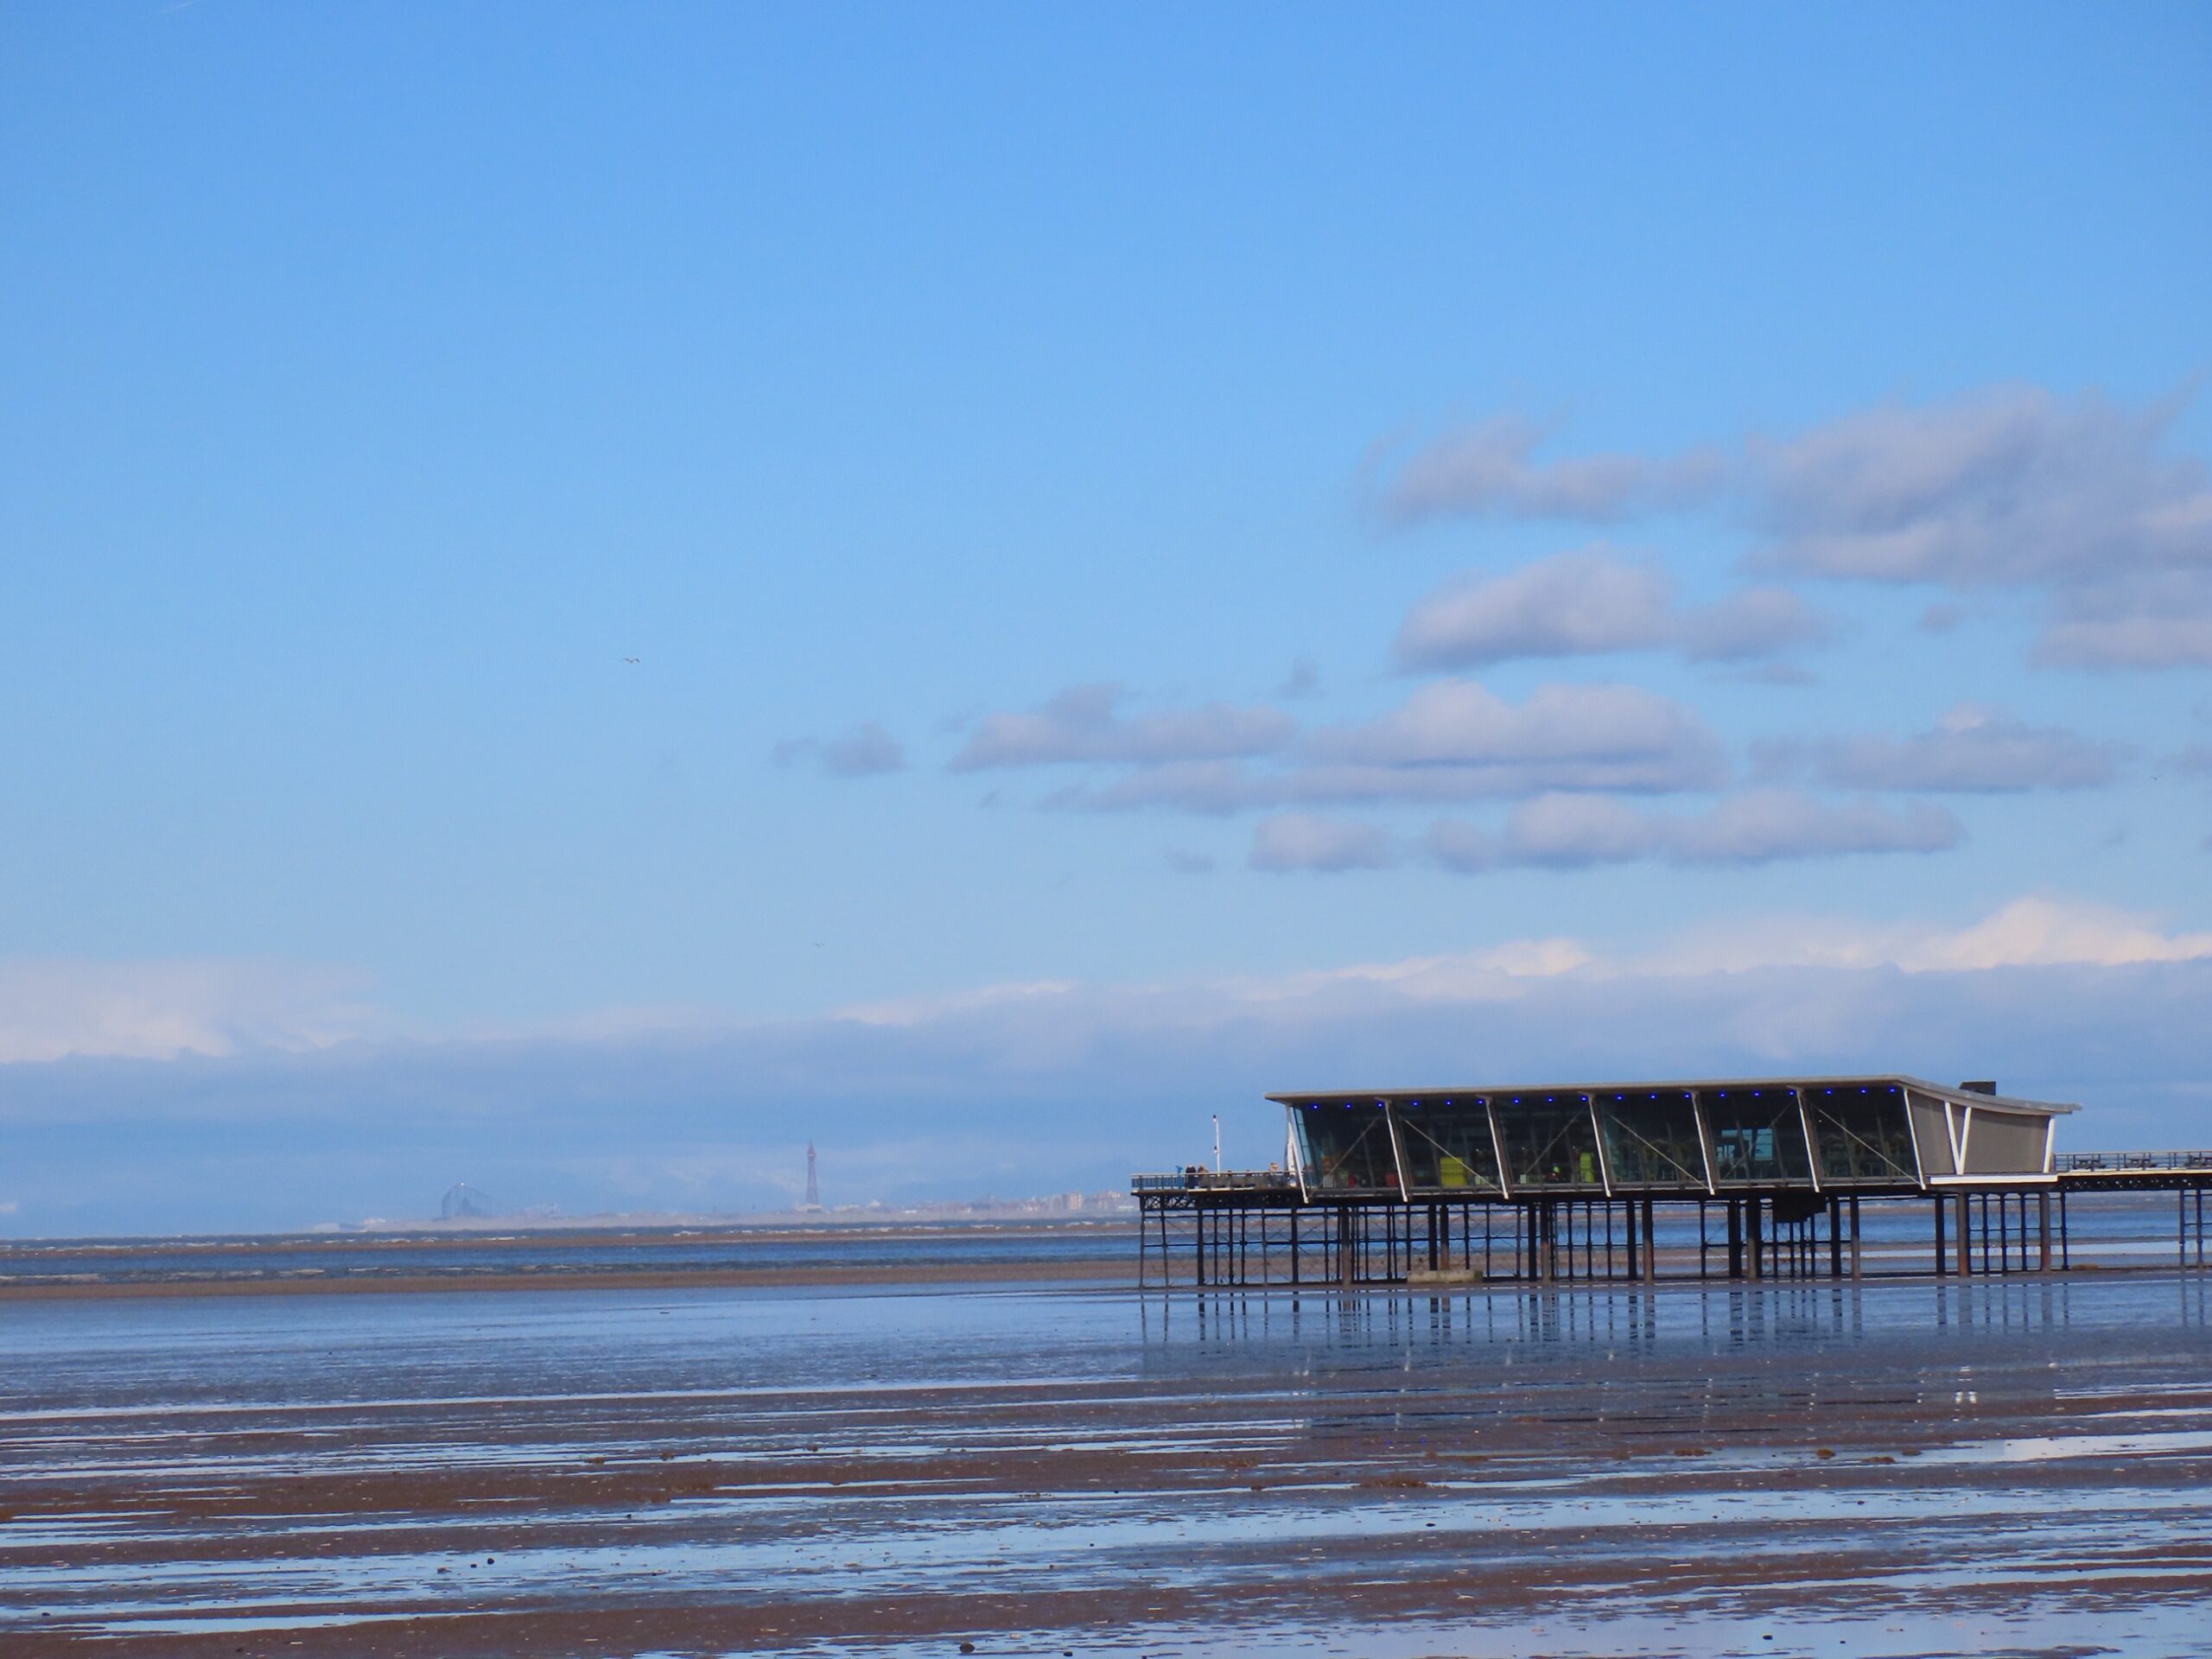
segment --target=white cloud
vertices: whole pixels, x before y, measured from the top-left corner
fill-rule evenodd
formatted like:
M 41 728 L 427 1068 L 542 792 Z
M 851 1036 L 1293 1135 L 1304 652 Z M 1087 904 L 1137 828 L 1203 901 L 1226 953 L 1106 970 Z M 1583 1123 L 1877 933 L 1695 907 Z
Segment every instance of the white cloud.
M 1830 785 L 1857 789 L 1986 792 L 2098 787 L 2113 780 L 2121 747 L 2056 727 L 2033 727 L 1999 708 L 1965 702 L 1948 710 L 1932 729 L 1905 739 L 1865 737 L 1763 744 L 1754 750 L 1758 766 L 1770 776 L 1808 769 Z
M 1949 813 L 1919 803 L 1893 811 L 1865 803 L 1828 804 L 1791 790 L 1766 789 L 1730 796 L 1700 814 L 1647 813 L 1612 797 L 1549 795 L 1515 806 L 1499 835 L 1462 823 L 1443 821 L 1431 827 L 1427 842 L 1432 856 L 1447 868 L 1470 874 L 1510 867 L 1578 868 L 1657 858 L 1681 865 L 1751 865 L 1786 860 L 1872 853 L 1942 851 L 1958 844 L 1962 831 Z
M 186 1054 L 223 1056 L 260 1048 L 297 1050 L 322 1046 L 387 1028 L 385 1020 L 358 998 L 359 976 L 326 969 L 258 961 L 190 959 L 124 962 L 17 958 L 0 960 L 0 1062 L 52 1060 L 78 1054 L 167 1059 Z
M 1899 965 L 1911 970 L 1976 970 L 2003 967 L 2085 963 L 2106 967 L 2212 958 L 2212 932 L 2165 932 L 2149 917 L 2115 907 L 2041 897 L 2016 899 L 1982 921 L 1955 932 L 1927 934 L 1916 947 L 1900 950 Z
M 1732 972 L 1780 967 L 1862 969 L 1891 968 L 1910 974 L 1981 972 L 2009 969 L 2085 966 L 2107 969 L 2212 960 L 2212 931 L 2167 931 L 2152 914 L 2048 894 L 2017 898 L 1979 920 L 1955 928 L 1925 923 L 1879 924 L 1832 917 L 1771 917 L 1686 935 L 1642 957 L 1624 961 L 1624 969 L 1669 974 Z
M 1089 1010 L 1077 1023 L 1128 1020 L 1203 1029 L 1241 1020 L 1250 1008 L 1340 1006 L 1372 1010 L 1379 999 L 1424 1005 L 1517 1001 L 1542 983 L 1568 980 L 1603 984 L 1805 969 L 1948 975 L 2069 967 L 2106 969 L 2212 962 L 2212 932 L 2170 929 L 2151 914 L 2062 896 L 2026 894 L 1965 924 L 1876 921 L 1843 914 L 1764 914 L 1693 929 L 1638 949 L 1561 936 L 1507 939 L 1458 951 L 1362 962 L 1326 968 L 1119 986 L 1065 980 L 1008 984 L 842 1009 L 836 1018 L 916 1027 L 999 1010 Z
M 1287 1002 L 1342 991 L 1380 991 L 1417 1003 L 1491 1000 L 1513 995 L 1519 982 L 1559 978 L 1592 966 L 1598 961 L 1589 945 L 1569 938 L 1515 940 L 1471 950 L 1223 982 L 1224 992 L 1239 1003 Z
M 2082 967 L 2107 969 L 2212 961 L 2212 931 L 2169 929 L 2152 914 L 2062 896 L 2026 894 L 1967 923 L 1878 922 L 1840 915 L 1766 915 L 1692 930 L 1645 949 L 1622 949 L 1570 938 L 1513 940 L 1461 953 L 1424 956 L 1268 978 L 1221 982 L 1220 991 L 1235 1002 L 1283 1001 L 1352 984 L 1393 989 L 1418 1001 L 1485 1001 L 1521 996 L 1529 982 L 1573 977 L 1607 981 L 1738 974 L 1779 969 L 1891 969 L 1910 975 L 1983 973 L 2015 969 Z
M 1858 412 L 1786 440 L 1751 445 L 1745 486 L 1754 516 L 1768 534 L 1767 561 L 1808 574 L 1881 582 L 1931 582 L 1958 590 L 2005 588 L 2047 593 L 2051 611 L 2033 656 L 2042 664 L 2089 668 L 2153 668 L 2212 664 L 2212 485 L 2202 460 L 2165 453 L 2178 401 L 2131 410 L 2090 393 L 2068 401 L 2038 387 L 2015 385 L 1925 408 L 1893 405 Z M 1940 625 L 1954 613 L 1931 610 Z
M 1266 753 L 1283 747 L 1295 734 L 1296 721 L 1277 709 L 1219 703 L 1125 719 L 1117 711 L 1127 693 L 1116 683 L 1096 683 L 1069 688 L 1034 712 L 993 714 L 983 718 L 952 764 L 955 771 L 1090 762 L 1154 764 L 1236 758 Z
M 2050 665 L 2099 669 L 2154 669 L 2212 666 L 2212 570 L 2176 570 L 2116 579 L 2063 594 L 2034 652 L 2036 661 Z
M 1304 813 L 1287 813 L 1267 817 L 1256 824 L 1248 862 L 1252 868 L 1273 872 L 1339 873 L 1351 870 L 1387 868 L 1396 861 L 1389 835 L 1379 827 Z
M 842 736 L 826 740 L 809 738 L 783 740 L 773 746 L 771 756 L 777 766 L 811 763 L 829 776 L 856 779 L 900 771 L 906 764 L 903 746 L 879 723 L 872 721 L 864 722 Z
M 2212 472 L 2198 456 L 2172 453 L 2170 441 L 2183 397 L 2131 409 L 2090 391 L 2069 398 L 2033 385 L 2009 385 L 1928 405 L 1891 404 L 1853 412 L 1783 437 L 1753 437 L 1724 461 L 1712 451 L 1672 459 L 1614 454 L 1540 463 L 1535 428 L 1510 416 L 1490 422 L 1417 454 L 1395 479 L 1389 499 L 1402 517 L 1452 512 L 1607 523 L 1709 497 L 1734 503 L 1763 539 L 1756 562 L 1805 575 L 1861 582 L 1936 584 L 1958 592 L 2004 589 L 2044 594 L 2050 609 L 2034 660 L 2072 668 L 2147 669 L 2212 665 Z M 1929 609 L 1926 625 L 1940 630 L 1956 622 L 1955 608 Z
M 1510 798 L 1552 791 L 1655 792 L 1714 788 L 1726 780 L 1728 766 L 1719 742 L 1694 711 L 1658 695 L 1627 685 L 1545 684 L 1516 705 L 1471 681 L 1452 679 L 1421 687 L 1394 709 L 1370 721 L 1315 729 L 1274 766 L 1195 760 L 1141 767 L 1104 785 L 1067 788 L 1047 798 L 1047 805 L 1087 810 L 1122 810 L 1155 807 L 1221 814 L 1255 809 Z
M 1630 685 L 1553 683 L 1538 687 L 1522 704 L 1511 704 L 1477 682 L 1453 678 L 1422 687 L 1391 712 L 1370 722 L 1316 731 L 1304 746 L 1315 764 L 1356 769 L 1492 771 L 1509 781 L 1495 792 L 1516 793 L 1546 788 L 1682 789 L 1710 786 L 1725 776 L 1726 766 L 1717 741 L 1693 711 L 1656 694 Z M 1556 776 L 1560 782 L 1529 781 Z
M 1513 659 L 1594 654 L 1662 647 L 1679 649 L 1694 660 L 1746 660 L 1821 638 L 1825 626 L 1802 599 L 1785 589 L 1748 589 L 1710 606 L 1680 607 L 1673 581 L 1656 565 L 1590 549 L 1555 555 L 1496 577 L 1459 581 L 1420 601 L 1408 615 L 1395 645 L 1399 664 L 1411 669 L 1477 667 Z
M 1656 646 L 1669 639 L 1672 626 L 1673 584 L 1657 568 L 1613 558 L 1594 550 L 1560 554 L 1498 577 L 1458 582 L 1423 599 L 1409 613 L 1396 639 L 1395 655 L 1407 667 L 1474 667 L 1517 658 L 1592 654 Z
M 1961 588 L 2101 580 L 2118 568 L 2152 568 L 2202 561 L 2212 537 L 2212 496 L 2202 462 L 2161 454 L 2178 404 L 2130 411 L 2091 393 L 2068 402 L 2037 386 L 2007 386 L 1930 407 L 1891 404 L 1857 412 L 1782 441 L 1755 441 L 1750 447 L 1750 487 L 1777 562 L 1820 575 L 1886 582 L 1936 582 Z
M 1705 449 L 1663 461 L 1630 454 L 1603 454 L 1548 461 L 1535 458 L 1546 434 L 1526 420 L 1507 415 L 1450 433 L 1426 446 L 1406 461 L 1384 488 L 1385 506 L 1400 518 L 1416 518 L 1446 513 L 1605 522 L 1639 512 L 1694 502 L 1711 493 L 1722 479 L 1725 466 L 1719 453 Z
M 1160 808 L 1222 816 L 1279 804 L 1286 798 L 1282 778 L 1234 761 L 1188 761 L 1141 766 L 1109 783 L 1096 786 L 1077 785 L 1047 795 L 1042 804 L 1049 807 L 1091 811 L 1119 811 Z
M 1832 632 L 1831 624 L 1796 593 L 1785 588 L 1761 587 L 1743 589 L 1712 604 L 1684 609 L 1678 620 L 1679 640 L 1687 657 L 1698 662 L 1741 662 L 1826 639 Z

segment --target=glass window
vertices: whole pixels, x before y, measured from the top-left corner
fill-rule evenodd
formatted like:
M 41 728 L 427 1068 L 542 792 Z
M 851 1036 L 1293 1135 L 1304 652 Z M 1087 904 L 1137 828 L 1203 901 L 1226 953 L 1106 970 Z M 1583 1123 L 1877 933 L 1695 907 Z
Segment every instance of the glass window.
M 1904 1091 L 1894 1084 L 1809 1085 L 1802 1090 L 1824 1179 L 1917 1180 L 1916 1172 Z
M 1486 1109 L 1480 1100 L 1394 1100 L 1393 1104 L 1408 1183 L 1415 1189 L 1497 1189 L 1497 1160 Z
M 1721 1183 L 1809 1181 L 1811 1170 L 1795 1090 L 1786 1087 L 1705 1090 L 1699 1094 L 1712 1146 L 1715 1181 Z
M 1313 1187 L 1329 1189 L 1395 1189 L 1397 1185 L 1396 1166 L 1383 1113 L 1378 1103 L 1370 1101 L 1305 1105 L 1298 1114 L 1308 1160 L 1307 1180 Z
M 1604 1092 L 1595 1097 L 1611 1175 L 1616 1184 L 1705 1185 L 1705 1169 L 1691 1094 L 1685 1090 Z
M 1491 1096 L 1512 1180 L 1516 1186 L 1598 1186 L 1601 1185 L 1595 1135 L 1586 1096 L 1578 1095 Z

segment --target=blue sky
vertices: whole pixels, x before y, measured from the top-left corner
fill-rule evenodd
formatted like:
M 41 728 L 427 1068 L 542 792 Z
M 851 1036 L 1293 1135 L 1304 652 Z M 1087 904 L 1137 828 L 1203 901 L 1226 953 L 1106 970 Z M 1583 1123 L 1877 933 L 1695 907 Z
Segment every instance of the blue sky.
M 451 1179 L 569 1209 L 773 1202 L 811 1133 L 851 1198 L 1092 1185 L 1195 1154 L 1216 1108 L 1244 1156 L 1270 1150 L 1264 1089 L 1343 1081 L 1819 1064 L 1978 1074 L 2088 1101 L 2107 1141 L 2212 1135 L 2212 1049 L 2184 1013 L 2212 993 L 2212 23 L 2183 6 L 1720 9 L 268 7 L 197 3 L 12 10 L 0 18 L 0 1228 L 269 1225 L 423 1211 Z M 961 1149 L 916 1144 L 920 1102 Z

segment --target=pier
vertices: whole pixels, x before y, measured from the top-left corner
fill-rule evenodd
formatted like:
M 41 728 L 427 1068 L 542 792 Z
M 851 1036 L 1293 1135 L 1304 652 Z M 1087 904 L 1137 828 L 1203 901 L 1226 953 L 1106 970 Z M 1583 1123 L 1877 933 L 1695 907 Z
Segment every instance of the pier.
M 2183 1268 L 2212 1266 L 2204 1198 L 2212 1183 L 2212 1151 L 2060 1154 L 2056 1128 L 2074 1105 L 2005 1097 L 1986 1081 L 1952 1086 L 1891 1076 L 1327 1091 L 1269 1096 L 1287 1111 L 1284 1163 L 1257 1172 L 1188 1168 L 1132 1178 L 1140 1211 L 1139 1283 L 1150 1287 L 1370 1286 L 1440 1289 L 1482 1283 L 1863 1278 L 1873 1274 L 1984 1275 L 2074 1271 L 2071 1200 L 2092 1194 L 2172 1193 L 2176 1258 Z M 1871 1250 L 1864 1224 L 1875 1217 L 1883 1236 Z

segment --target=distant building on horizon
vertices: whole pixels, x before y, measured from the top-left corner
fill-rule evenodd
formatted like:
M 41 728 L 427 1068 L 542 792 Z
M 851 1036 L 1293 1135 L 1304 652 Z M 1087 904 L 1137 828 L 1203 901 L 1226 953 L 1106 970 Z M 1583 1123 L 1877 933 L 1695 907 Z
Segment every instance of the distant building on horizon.
M 499 1213 L 498 1206 L 485 1193 L 464 1182 L 457 1182 L 448 1189 L 442 1200 L 439 1218 L 442 1221 L 493 1218 Z

